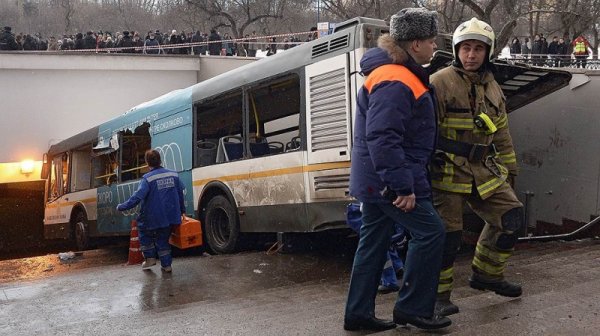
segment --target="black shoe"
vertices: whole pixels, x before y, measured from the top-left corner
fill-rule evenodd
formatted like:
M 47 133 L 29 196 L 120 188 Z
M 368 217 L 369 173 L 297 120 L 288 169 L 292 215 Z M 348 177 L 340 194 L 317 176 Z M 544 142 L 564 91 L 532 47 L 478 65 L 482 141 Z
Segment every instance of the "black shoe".
M 435 304 L 434 313 L 435 315 L 444 316 L 448 316 L 459 313 L 459 307 L 453 303 L 448 299 L 437 299 Z
M 470 287 L 474 289 L 481 290 L 489 290 L 494 292 L 499 295 L 509 297 L 518 297 L 522 295 L 522 287 L 517 284 L 511 283 L 505 280 L 497 282 L 488 282 L 482 281 L 472 276 L 469 280 Z
M 393 314 L 393 318 L 395 323 L 402 325 L 410 324 L 415 326 L 421 329 L 431 330 L 444 328 L 450 326 L 452 322 L 449 318 L 435 315 L 429 318 L 407 315 L 399 311 L 394 310 Z
M 386 294 L 399 291 L 399 288 L 397 287 L 381 285 L 379 285 L 377 291 L 378 293 L 382 294 Z
M 365 330 L 378 331 L 382 331 L 396 328 L 396 324 L 392 321 L 387 320 L 379 319 L 375 317 L 364 319 L 344 319 L 344 329 L 350 331 Z

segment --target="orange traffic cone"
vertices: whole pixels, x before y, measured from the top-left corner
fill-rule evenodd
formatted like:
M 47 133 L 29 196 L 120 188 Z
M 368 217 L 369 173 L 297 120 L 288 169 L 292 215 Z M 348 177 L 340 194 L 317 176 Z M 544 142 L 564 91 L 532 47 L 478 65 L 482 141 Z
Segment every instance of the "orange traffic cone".
M 141 251 L 139 238 L 137 226 L 137 221 L 132 219 L 131 226 L 130 245 L 129 249 L 128 262 L 129 265 L 133 265 L 141 263 L 144 259 Z

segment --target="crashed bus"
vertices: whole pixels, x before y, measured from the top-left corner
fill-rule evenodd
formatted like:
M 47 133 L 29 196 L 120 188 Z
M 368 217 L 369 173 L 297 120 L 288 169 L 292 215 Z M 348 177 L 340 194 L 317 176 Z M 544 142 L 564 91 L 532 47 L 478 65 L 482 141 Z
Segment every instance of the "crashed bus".
M 348 193 L 352 130 L 356 94 L 364 82 L 359 63 L 366 50 L 376 46 L 378 37 L 389 29 L 383 20 L 357 18 L 339 24 L 332 34 L 244 66 L 184 89 L 177 90 L 135 107 L 120 116 L 51 146 L 44 158 L 43 178 L 47 179 L 45 197 L 44 234 L 47 239 L 72 239 L 79 249 L 87 249 L 92 238 L 130 234 L 130 221 L 136 217 L 138 207 L 122 214 L 115 210 L 117 204 L 129 198 L 137 188 L 141 177 L 148 169 L 143 161 L 143 153 L 151 147 L 161 152 L 165 167 L 177 171 L 186 188 L 185 199 L 188 215 L 201 220 L 205 240 L 215 253 L 235 252 L 241 237 L 247 233 L 304 233 L 346 228 L 346 206 L 351 200 Z M 568 85 L 572 77 L 569 72 L 505 63 L 498 63 L 497 78 L 507 97 L 507 108 L 512 111 Z M 439 51 L 430 65 L 431 71 L 450 64 L 451 54 Z M 443 49 L 448 40 L 441 36 L 438 46 Z M 517 132 L 511 116 L 513 138 Z M 515 141 L 518 151 L 521 143 Z
M 43 177 L 47 179 L 44 227 L 45 238 L 73 239 L 81 250 L 87 248 L 91 238 L 127 234 L 138 209 L 120 214 L 115 209 L 117 204 L 127 199 L 136 189 L 143 174 L 148 171 L 142 159 L 145 150 L 155 148 L 162 153 L 165 167 L 177 171 L 186 186 L 185 202 L 190 215 L 202 219 L 204 236 L 213 251 L 220 253 L 233 252 L 241 234 L 248 232 L 311 232 L 343 227 L 349 174 L 352 106 L 357 88 L 363 83 L 358 71 L 358 62 L 366 49 L 376 46 L 377 37 L 388 29 L 383 20 L 355 19 L 341 24 L 333 34 L 250 64 L 182 90 L 177 90 L 133 108 L 121 116 L 51 146 L 45 156 Z

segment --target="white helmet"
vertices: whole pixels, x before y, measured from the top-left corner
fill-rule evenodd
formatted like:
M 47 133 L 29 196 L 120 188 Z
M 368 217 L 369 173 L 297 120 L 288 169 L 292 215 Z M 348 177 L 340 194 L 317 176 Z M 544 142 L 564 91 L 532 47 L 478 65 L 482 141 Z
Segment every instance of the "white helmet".
M 453 35 L 453 52 L 455 60 L 458 60 L 457 51 L 458 45 L 465 40 L 477 40 L 482 42 L 489 46 L 488 60 L 492 61 L 494 54 L 494 49 L 495 35 L 491 26 L 485 22 L 477 19 L 478 18 L 474 18 L 464 22 L 457 27 Z

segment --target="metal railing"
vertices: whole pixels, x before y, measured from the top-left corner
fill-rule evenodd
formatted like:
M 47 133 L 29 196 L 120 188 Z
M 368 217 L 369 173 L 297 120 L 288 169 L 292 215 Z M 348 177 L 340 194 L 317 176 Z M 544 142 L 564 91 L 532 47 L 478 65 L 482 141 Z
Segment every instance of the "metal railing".
M 588 58 L 584 59 L 577 59 L 571 55 L 560 55 L 538 54 L 530 54 L 526 55 L 520 54 L 515 55 L 510 55 L 510 57 L 504 57 L 500 56 L 499 59 L 511 62 L 523 63 L 531 66 L 555 68 L 579 68 L 583 69 L 596 70 L 600 69 L 600 60 Z

